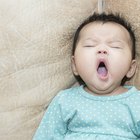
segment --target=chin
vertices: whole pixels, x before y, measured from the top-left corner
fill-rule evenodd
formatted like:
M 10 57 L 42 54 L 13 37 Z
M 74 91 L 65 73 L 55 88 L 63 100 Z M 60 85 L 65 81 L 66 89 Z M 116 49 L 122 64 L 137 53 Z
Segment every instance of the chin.
M 100 83 L 99 87 L 98 85 L 95 85 L 91 86 L 93 85 L 87 86 L 87 90 L 91 91 L 90 92 L 102 95 L 103 94 L 107 94 L 112 93 L 115 88 L 115 87 L 111 85 L 113 84 L 108 84 L 102 85 Z

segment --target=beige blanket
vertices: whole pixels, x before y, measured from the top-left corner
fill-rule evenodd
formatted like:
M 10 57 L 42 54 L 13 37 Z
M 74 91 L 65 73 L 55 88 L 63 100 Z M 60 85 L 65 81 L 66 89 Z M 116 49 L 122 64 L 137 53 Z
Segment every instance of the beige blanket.
M 59 90 L 67 88 L 74 84 L 75 80 L 71 72 L 70 59 L 72 40 L 75 30 L 80 23 L 88 16 L 95 11 L 97 11 L 97 0 L 0 0 L 0 140 L 31 140 L 45 111 L 47 106 L 52 99 L 58 92 Z M 138 60 L 140 53 L 140 39 L 140 20 L 139 16 L 140 10 L 140 0 L 106 0 L 106 11 L 120 11 L 125 14 L 127 18 L 131 21 L 136 31 L 138 41 L 137 46 Z M 140 83 L 139 77 L 140 72 L 138 70 L 136 76 L 132 79 L 130 83 L 136 85 L 139 89 Z

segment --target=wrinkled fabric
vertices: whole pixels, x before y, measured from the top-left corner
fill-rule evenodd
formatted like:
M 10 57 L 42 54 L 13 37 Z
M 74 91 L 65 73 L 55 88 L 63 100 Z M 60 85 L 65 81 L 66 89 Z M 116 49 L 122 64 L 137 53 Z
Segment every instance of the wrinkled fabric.
M 92 13 L 96 8 L 97 0 L 87 0 L 89 1 L 81 0 L 18 0 L 0 0 L 0 140 L 31 140 L 40 121 L 48 105 L 54 96 L 62 89 L 72 86 L 76 81 L 71 70 L 70 60 L 72 37 L 79 23 Z

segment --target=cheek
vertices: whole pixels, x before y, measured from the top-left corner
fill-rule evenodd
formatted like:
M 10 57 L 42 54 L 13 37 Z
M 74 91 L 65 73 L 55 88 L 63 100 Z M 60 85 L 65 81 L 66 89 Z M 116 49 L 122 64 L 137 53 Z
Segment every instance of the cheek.
M 116 53 L 115 52 L 112 56 L 111 54 L 109 61 L 110 59 L 110 68 L 112 72 L 113 74 L 113 72 L 117 75 L 121 75 L 122 76 L 126 74 L 130 67 L 131 63 L 131 52 L 127 51 L 126 52 Z
M 94 60 L 95 60 L 93 57 L 93 56 L 85 54 L 81 54 L 83 55 L 77 55 L 75 60 L 76 64 L 76 66 L 77 70 L 80 75 L 87 75 L 93 72 L 95 68 L 95 64 Z
M 110 61 L 114 62 L 113 61 L 115 62 L 113 63 L 117 65 L 115 66 L 120 66 L 124 67 L 125 66 L 130 65 L 132 57 L 131 59 L 131 52 L 127 50 L 126 51 L 116 52 L 112 53 L 111 58 L 110 56 Z
M 126 59 L 122 58 L 124 59 L 119 59 L 115 61 L 114 62 L 112 65 L 112 73 L 113 71 L 115 75 L 119 77 L 124 77 L 130 68 L 131 60 L 128 59 L 130 58 Z

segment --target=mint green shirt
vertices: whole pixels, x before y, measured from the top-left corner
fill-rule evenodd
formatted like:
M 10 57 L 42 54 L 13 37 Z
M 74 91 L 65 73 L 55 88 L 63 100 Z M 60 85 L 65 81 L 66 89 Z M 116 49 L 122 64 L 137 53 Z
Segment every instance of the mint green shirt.
M 134 87 L 126 87 L 129 88 L 128 92 L 119 95 L 105 96 L 95 96 L 88 93 L 84 90 L 83 86 L 79 86 L 81 87 L 76 87 L 72 88 L 62 91 L 54 98 L 49 107 L 42 120 L 38 129 L 37 130 L 33 140 L 140 140 L 140 92 Z

